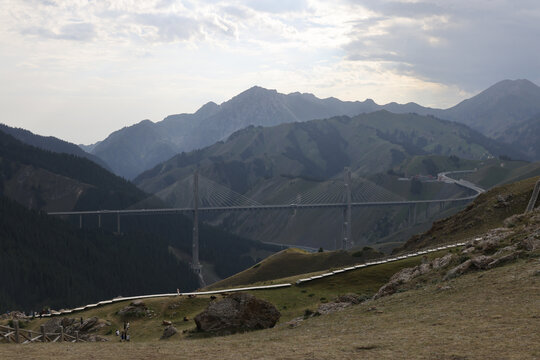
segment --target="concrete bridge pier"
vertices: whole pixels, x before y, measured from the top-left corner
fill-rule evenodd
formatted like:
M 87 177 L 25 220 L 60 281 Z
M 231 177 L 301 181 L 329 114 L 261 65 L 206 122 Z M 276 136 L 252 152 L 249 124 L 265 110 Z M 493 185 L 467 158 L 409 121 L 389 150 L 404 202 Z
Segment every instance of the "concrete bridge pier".
M 344 216 L 343 228 L 343 232 L 342 249 L 345 250 L 353 246 L 352 235 L 351 223 L 352 219 L 352 209 L 351 202 L 352 204 L 351 189 L 351 173 L 350 168 L 345 168 L 344 182 L 345 188 L 345 194 L 347 206 L 344 209 L 343 218 Z
M 120 234 L 121 232 L 120 218 L 120 214 L 121 213 L 117 212 L 117 234 Z
M 416 224 L 417 223 L 416 219 L 417 209 L 417 204 L 410 204 L 409 207 L 408 220 L 409 226 L 412 226 Z
M 199 236 L 198 217 L 199 211 L 198 209 L 199 205 L 198 182 L 198 170 L 195 170 L 193 177 L 193 197 L 194 201 L 193 218 L 192 246 L 192 260 L 191 269 L 198 276 L 199 285 L 201 288 L 205 286 L 205 283 L 202 272 L 202 266 L 199 260 Z

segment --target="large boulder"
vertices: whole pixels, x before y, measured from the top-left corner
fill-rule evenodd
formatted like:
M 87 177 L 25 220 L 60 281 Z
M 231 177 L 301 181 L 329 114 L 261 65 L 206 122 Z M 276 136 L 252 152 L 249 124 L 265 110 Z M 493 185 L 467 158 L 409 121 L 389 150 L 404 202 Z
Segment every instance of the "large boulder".
M 266 301 L 257 298 L 252 295 L 243 293 L 234 293 L 226 298 L 210 303 L 206 309 L 195 317 L 196 326 L 199 331 L 221 334 L 230 334 L 238 332 L 261 329 L 270 328 L 274 326 L 281 315 L 274 305 Z
M 148 309 L 144 302 L 141 301 L 141 300 L 138 300 L 131 302 L 130 305 L 123 308 L 118 311 L 117 314 L 118 315 L 122 317 L 145 317 L 148 313 Z
M 174 326 L 170 325 L 168 325 L 164 330 L 162 335 L 160 339 L 167 339 L 174 335 L 178 332 L 176 328 Z

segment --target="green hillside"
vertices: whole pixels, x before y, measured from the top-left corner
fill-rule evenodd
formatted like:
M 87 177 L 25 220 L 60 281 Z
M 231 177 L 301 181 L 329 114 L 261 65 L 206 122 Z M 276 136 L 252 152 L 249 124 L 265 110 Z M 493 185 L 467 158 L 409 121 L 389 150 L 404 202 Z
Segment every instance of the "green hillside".
M 167 242 L 158 237 L 146 235 L 142 233 L 133 233 L 115 236 L 111 232 L 91 230 L 79 230 L 65 222 L 36 211 L 27 209 L 1 195 L 0 200 L 0 271 L 4 276 L 0 284 L 0 313 L 10 310 L 40 310 L 47 305 L 56 308 L 74 307 L 120 295 L 124 296 L 148 293 L 170 292 L 179 287 L 190 289 L 196 288 L 197 282 L 187 264 L 178 262 L 169 252 Z
M 298 249 L 294 248 L 287 249 L 271 256 L 250 268 L 221 281 L 211 285 L 206 289 L 215 289 L 237 287 L 241 285 L 248 285 L 283 278 L 335 268 L 340 268 L 346 266 L 355 264 L 383 256 L 383 254 L 367 247 L 356 252 L 338 251 L 311 253 Z
M 287 124 L 266 128 L 252 126 L 234 133 L 226 142 L 220 142 L 198 151 L 180 154 L 137 177 L 134 182 L 150 194 L 164 190 L 193 173 L 197 165 L 201 173 L 217 182 L 243 194 L 265 179 L 282 176 L 295 177 L 316 180 L 324 180 L 340 174 L 345 166 L 351 167 L 354 172 L 364 176 L 387 171 L 412 156 L 429 154 L 452 155 L 467 159 L 480 159 L 499 154 L 515 155 L 512 150 L 481 135 L 463 125 L 416 114 L 395 114 L 383 111 L 353 117 L 338 117 L 329 119 Z
M 474 168 L 480 159 L 513 152 L 463 125 L 416 114 L 394 114 L 383 110 L 350 118 L 345 116 L 322 120 L 285 124 L 267 128 L 251 126 L 235 133 L 227 140 L 197 151 L 180 154 L 140 175 L 135 181 L 143 190 L 155 194 L 172 206 L 183 206 L 191 200 L 191 191 L 188 184 L 197 166 L 201 175 L 263 204 L 295 203 L 298 196 L 316 199 L 319 193 L 324 198 L 331 198 L 339 187 L 343 182 L 343 167 L 350 167 L 353 174 L 353 192 L 359 196 L 356 201 L 369 201 L 446 198 L 463 196 L 469 194 L 452 185 L 436 183 L 422 183 L 422 187 L 411 188 L 411 182 L 398 182 L 398 176 L 435 175 L 439 171 Z M 243 236 L 263 241 L 303 245 L 333 249 L 340 246 L 342 216 L 339 210 L 308 210 L 295 212 L 258 212 L 227 214 L 209 218 L 211 222 Z M 353 210 L 353 235 L 356 245 L 370 244 L 408 226 L 408 208 L 388 208 L 358 209 Z M 438 211 L 436 207 L 420 206 L 417 221 L 431 221 Z
M 24 144 L 11 136 L 0 131 L 0 193 L 5 195 L 30 208 L 51 211 L 110 209 L 126 208 L 148 197 L 145 193 L 129 182 L 109 172 L 93 162 L 87 159 L 68 154 L 48 151 Z

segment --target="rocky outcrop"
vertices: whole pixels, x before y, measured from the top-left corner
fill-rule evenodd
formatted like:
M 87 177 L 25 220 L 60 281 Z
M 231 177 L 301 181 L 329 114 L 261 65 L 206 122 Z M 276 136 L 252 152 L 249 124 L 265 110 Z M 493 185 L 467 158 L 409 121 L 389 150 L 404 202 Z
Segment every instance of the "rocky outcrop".
M 417 266 L 410 268 L 404 268 L 392 276 L 387 284 L 383 285 L 375 295 L 373 298 L 375 299 L 395 293 L 402 285 L 408 283 L 413 279 L 417 277 L 428 273 L 435 270 L 447 267 L 456 256 L 452 254 L 448 254 L 440 258 L 437 258 L 427 263 L 423 263 Z
M 353 305 L 354 305 L 358 304 L 362 302 L 363 298 L 355 294 L 349 293 L 347 294 L 338 296 L 334 301 L 336 303 L 349 303 Z
M 246 331 L 270 328 L 274 326 L 281 315 L 274 305 L 266 301 L 257 298 L 252 295 L 243 293 L 234 293 L 224 299 L 210 303 L 208 307 L 194 318 L 198 331 L 213 333 L 221 335 L 229 334 Z
M 529 213 L 514 215 L 504 220 L 505 227 L 492 229 L 480 237 L 476 237 L 466 242 L 460 256 L 449 254 L 441 258 L 434 259 L 431 263 L 424 263 L 416 267 L 403 269 L 392 276 L 389 282 L 380 288 L 374 299 L 395 293 L 398 289 L 402 288 L 414 278 L 438 269 L 444 269 L 453 263 L 460 262 L 444 274 L 443 280 L 449 280 L 471 271 L 480 271 L 494 268 L 523 257 L 532 256 L 536 257 L 540 255 L 540 210 L 535 210 Z M 503 204 L 509 198 L 505 195 L 498 200 L 498 204 Z
M 170 325 L 168 325 L 164 330 L 162 335 L 160 339 L 163 340 L 163 339 L 167 339 L 174 335 L 178 332 L 176 328 L 174 326 Z
M 117 315 L 127 318 L 128 317 L 144 317 L 148 315 L 149 315 L 149 311 L 145 303 L 140 300 L 136 300 L 132 302 L 131 301 L 130 305 L 123 308 L 117 312 Z
M 324 315 L 343 310 L 344 309 L 353 305 L 352 303 L 348 302 L 330 302 L 328 303 L 324 303 L 320 304 L 316 313 L 318 315 Z
M 79 338 L 88 342 L 107 341 L 107 339 L 95 334 L 97 332 L 103 328 L 112 325 L 108 321 L 100 319 L 96 317 L 87 318 L 81 322 L 80 319 L 72 318 L 63 318 L 55 317 L 43 324 L 46 333 L 59 333 L 63 326 L 64 333 L 72 336 L 76 336 L 76 332 L 79 331 Z

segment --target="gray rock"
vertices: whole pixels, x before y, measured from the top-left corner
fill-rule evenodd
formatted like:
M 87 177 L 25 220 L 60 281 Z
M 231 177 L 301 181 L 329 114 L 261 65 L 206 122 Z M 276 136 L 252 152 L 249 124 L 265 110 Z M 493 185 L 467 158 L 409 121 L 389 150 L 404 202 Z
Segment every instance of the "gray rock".
M 499 238 L 488 238 L 481 241 L 476 245 L 476 249 L 480 250 L 483 252 L 495 250 L 499 245 L 501 239 Z
M 303 317 L 298 317 L 284 324 L 290 328 L 294 328 L 300 325 L 302 321 L 304 321 Z
M 338 311 L 340 311 L 352 305 L 352 303 L 348 302 L 329 302 L 331 303 L 326 303 L 320 304 L 320 305 L 317 311 L 319 314 L 323 314 L 323 315 L 331 313 Z
M 392 276 L 389 281 L 391 283 L 405 283 L 409 281 L 413 278 L 414 271 L 416 270 L 414 266 L 413 268 L 405 268 L 401 270 Z
M 81 339 L 88 341 L 107 341 L 107 338 L 102 338 L 96 335 L 90 335 L 90 333 L 94 333 L 107 326 L 112 325 L 108 321 L 93 317 L 86 319 L 81 325 L 80 319 L 72 318 L 63 318 L 55 317 L 43 324 L 45 328 L 46 333 L 60 333 L 60 326 L 63 326 L 65 334 L 75 336 L 78 330 Z
M 462 252 L 462 254 L 468 254 L 472 253 L 476 250 L 475 247 L 471 246 L 470 247 L 466 247 Z
M 524 239 L 519 243 L 519 247 L 528 251 L 534 251 L 538 249 L 540 249 L 540 239 L 533 237 L 535 236 L 530 236 L 525 239 Z
M 362 302 L 362 298 L 359 296 L 355 294 L 350 293 L 348 294 L 338 296 L 334 302 L 337 303 L 343 303 L 358 304 Z
M 504 256 L 502 256 L 490 262 L 487 266 L 487 268 L 493 268 L 514 260 L 517 259 L 522 252 L 520 251 L 516 251 L 511 253 Z
M 438 258 L 437 258 L 432 261 L 432 265 L 433 269 L 436 269 L 443 268 L 449 265 L 454 258 L 454 255 L 452 254 L 448 254 L 442 257 Z
M 389 282 L 381 287 L 378 291 L 374 296 L 373 299 L 377 299 L 386 296 L 393 294 L 396 292 L 400 284 L 392 282 Z
M 148 309 L 144 303 L 140 300 L 135 300 L 137 301 L 133 301 L 130 305 L 123 308 L 117 312 L 117 315 L 124 317 L 143 317 L 147 315 L 147 311 Z
M 174 326 L 170 325 L 168 325 L 164 330 L 162 335 L 160 339 L 167 339 L 174 335 L 178 332 L 176 328 Z
M 43 324 L 46 333 L 56 333 L 60 332 L 60 327 L 64 325 L 62 325 L 63 318 L 54 317 L 56 318 L 52 318 Z
M 492 262 L 494 260 L 492 257 L 483 255 L 480 255 L 471 259 L 472 263 L 476 268 L 481 269 L 486 269 L 488 268 L 488 264 Z
M 473 264 L 472 260 L 468 259 L 470 260 L 467 260 L 461 264 L 448 271 L 444 278 L 444 280 L 450 279 L 459 276 L 463 274 L 469 270 Z
M 506 253 L 515 252 L 517 249 L 517 245 L 514 244 L 514 245 L 507 246 L 500 249 L 492 256 L 497 257 L 498 257 Z
M 86 319 L 80 327 L 79 331 L 85 332 L 89 332 L 90 329 L 94 328 L 96 324 L 98 324 L 99 319 L 96 317 L 93 317 Z
M 255 298 L 253 295 L 242 293 L 234 293 L 224 299 L 210 303 L 206 309 L 195 317 L 196 326 L 199 331 L 208 332 L 219 334 L 229 334 L 237 332 L 269 328 L 273 327 L 276 323 L 281 315 L 274 305 L 266 301 Z

